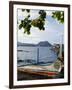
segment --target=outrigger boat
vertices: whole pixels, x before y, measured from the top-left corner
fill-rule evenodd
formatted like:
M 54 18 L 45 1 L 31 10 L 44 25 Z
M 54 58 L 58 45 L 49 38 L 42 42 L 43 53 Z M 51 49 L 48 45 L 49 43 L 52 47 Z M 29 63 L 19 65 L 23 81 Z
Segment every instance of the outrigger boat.
M 61 62 L 57 61 L 56 62 L 50 65 L 46 66 L 35 65 L 21 66 L 17 68 L 19 70 L 17 71 L 24 72 L 31 74 L 37 75 L 50 76 L 50 77 L 58 75 L 63 67 L 60 63 Z M 59 62 L 59 66 L 58 67 L 60 68 L 55 68 L 54 65 L 58 62 Z
M 57 75 L 62 71 L 60 70 L 64 67 L 61 61 L 60 60 L 56 60 L 55 62 L 50 65 L 44 65 L 46 66 L 38 65 L 33 65 L 21 66 L 17 67 L 17 70 L 21 72 L 25 72 L 30 74 L 37 75 L 49 76 L 52 77 Z M 37 64 L 39 61 L 39 48 L 37 51 Z M 56 66 L 57 64 L 57 68 Z

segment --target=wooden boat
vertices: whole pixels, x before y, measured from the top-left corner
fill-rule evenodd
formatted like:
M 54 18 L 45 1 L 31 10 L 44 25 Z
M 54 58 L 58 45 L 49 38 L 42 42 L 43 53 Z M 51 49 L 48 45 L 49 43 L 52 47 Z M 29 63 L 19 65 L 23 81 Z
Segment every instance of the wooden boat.
M 34 65 L 23 66 L 17 67 L 17 69 L 18 71 L 31 74 L 36 75 L 50 76 L 51 77 L 55 76 L 59 74 L 63 66 L 62 65 L 61 61 L 59 60 L 58 60 L 52 64 L 47 66 L 46 64 L 46 66 Z M 39 61 L 39 48 L 37 51 L 37 64 Z M 57 66 L 56 68 L 56 64 L 58 64 Z
M 49 77 L 55 76 L 59 74 L 59 71 L 52 66 L 54 65 L 46 66 L 39 66 L 35 65 L 32 65 L 28 66 L 22 66 L 17 68 L 18 71 L 31 74 L 36 75 L 51 76 Z

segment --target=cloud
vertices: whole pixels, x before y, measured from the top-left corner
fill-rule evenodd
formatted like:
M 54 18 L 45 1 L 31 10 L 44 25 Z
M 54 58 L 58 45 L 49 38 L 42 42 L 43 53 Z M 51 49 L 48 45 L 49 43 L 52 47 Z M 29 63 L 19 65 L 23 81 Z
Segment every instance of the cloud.
M 38 11 L 40 10 L 30 10 L 30 13 L 27 13 L 27 11 L 22 12 L 22 10 L 20 9 L 18 9 L 18 19 L 19 21 L 22 20 L 29 15 L 30 15 L 30 19 L 37 19 L 35 18 L 39 17 Z
M 35 9 L 37 10 L 33 9 L 32 10 L 31 8 L 30 13 L 27 13 L 25 10 L 23 13 L 21 9 L 18 9 L 18 19 L 21 20 L 23 19 L 30 14 L 30 19 L 34 19 L 38 17 L 39 17 L 39 12 L 38 14 L 39 10 Z M 47 16 L 51 16 L 53 11 L 46 11 Z
M 25 10 L 23 13 L 21 9 L 18 9 L 18 20 L 22 20 L 23 19 L 27 16 L 29 15 Z
M 51 16 L 52 16 L 52 12 L 54 11 L 50 11 L 46 10 L 46 15 Z
M 39 17 L 39 12 L 38 14 L 39 10 L 30 10 L 30 19 L 35 19 Z

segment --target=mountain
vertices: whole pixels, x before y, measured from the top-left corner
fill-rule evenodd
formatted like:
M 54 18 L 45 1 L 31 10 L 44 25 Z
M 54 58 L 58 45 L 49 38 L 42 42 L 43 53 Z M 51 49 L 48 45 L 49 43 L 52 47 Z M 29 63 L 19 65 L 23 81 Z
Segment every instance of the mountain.
M 35 44 L 25 43 L 17 42 L 17 45 L 20 46 L 37 46 Z
M 41 41 L 43 42 L 39 42 L 38 45 L 39 46 L 53 46 L 47 41 Z
M 50 46 L 48 47 L 53 46 L 47 41 L 41 41 L 43 42 L 38 42 L 40 43 L 36 44 L 25 43 L 17 42 L 18 47 L 19 46 L 35 46 L 33 47 L 40 46 L 45 46 L 43 47 L 47 46 L 45 47 Z

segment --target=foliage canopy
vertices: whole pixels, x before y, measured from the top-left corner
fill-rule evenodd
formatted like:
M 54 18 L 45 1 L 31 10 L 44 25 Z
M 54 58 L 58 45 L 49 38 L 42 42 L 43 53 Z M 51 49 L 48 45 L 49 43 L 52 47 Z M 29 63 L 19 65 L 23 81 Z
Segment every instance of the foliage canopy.
M 32 26 L 36 27 L 40 30 L 45 30 L 44 24 L 45 24 L 46 13 L 45 10 L 39 10 L 38 14 L 39 12 L 39 17 L 35 19 L 31 20 L 30 18 L 30 14 L 26 17 L 25 18 L 23 21 L 22 19 L 19 25 L 19 29 L 23 28 L 24 29 L 24 33 L 27 33 L 29 35 L 30 34 L 30 30 Z M 63 24 L 64 22 L 64 12 L 62 11 L 54 11 L 53 13 L 52 11 L 52 16 L 53 18 L 58 20 L 59 22 Z M 27 13 L 30 13 L 30 9 L 22 9 L 22 12 L 27 11 Z

